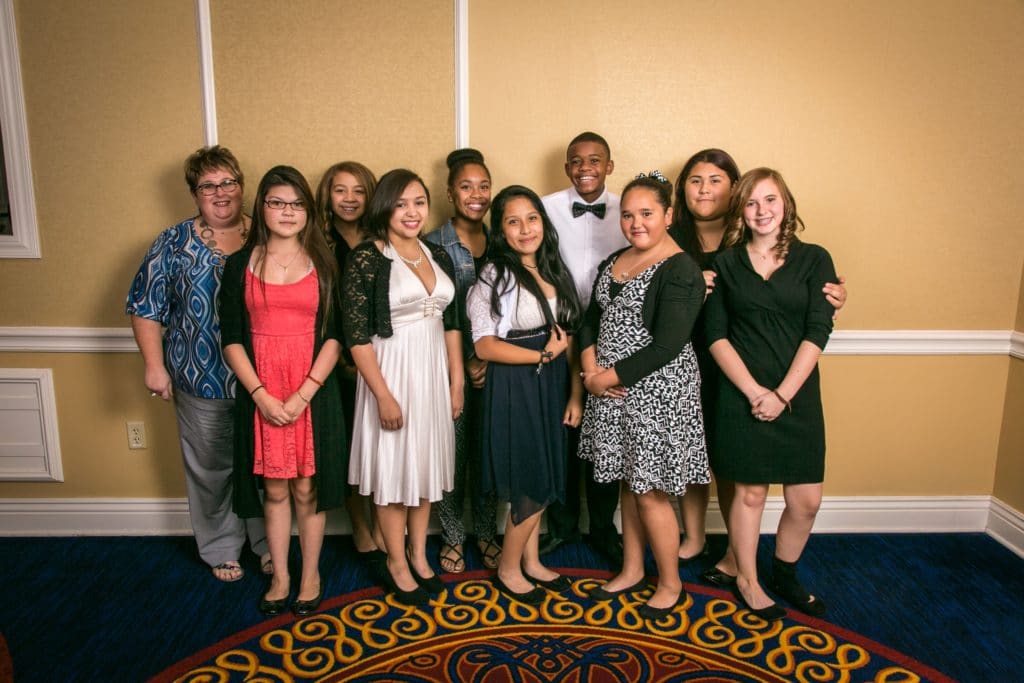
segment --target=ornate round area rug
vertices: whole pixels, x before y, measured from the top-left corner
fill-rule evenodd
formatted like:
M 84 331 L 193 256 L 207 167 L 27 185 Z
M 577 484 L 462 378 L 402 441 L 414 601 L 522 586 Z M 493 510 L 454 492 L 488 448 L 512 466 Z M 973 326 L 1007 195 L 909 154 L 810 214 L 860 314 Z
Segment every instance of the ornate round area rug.
M 562 570 L 574 579 L 572 590 L 563 594 L 549 593 L 544 603 L 536 608 L 511 601 L 493 587 L 484 571 L 448 576 L 447 589 L 424 610 L 399 605 L 375 587 L 325 601 L 318 613 L 300 620 L 285 615 L 254 626 L 177 664 L 151 680 L 202 683 L 237 681 L 397 681 L 413 683 L 444 681 L 585 683 L 593 681 L 648 682 L 800 681 L 946 682 L 952 679 L 895 651 L 826 622 L 790 612 L 784 620 L 769 623 L 755 617 L 719 591 L 688 584 L 689 599 L 666 618 L 654 622 L 641 619 L 636 611 L 653 589 L 607 602 L 590 601 L 585 591 L 609 577 L 606 571 Z

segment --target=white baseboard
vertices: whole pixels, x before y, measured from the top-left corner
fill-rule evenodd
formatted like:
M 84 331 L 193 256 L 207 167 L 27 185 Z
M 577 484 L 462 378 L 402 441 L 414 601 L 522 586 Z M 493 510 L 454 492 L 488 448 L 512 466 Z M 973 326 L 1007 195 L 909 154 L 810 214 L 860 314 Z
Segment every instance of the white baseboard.
M 1003 542 L 1017 544 L 1009 547 L 1024 548 L 1024 516 L 989 496 L 925 497 L 825 497 L 814 527 L 815 533 L 987 532 Z M 99 498 L 67 499 L 9 499 L 0 499 L 0 536 L 83 536 L 190 535 L 191 530 L 186 499 L 121 499 Z M 780 496 L 768 498 L 762 523 L 762 533 L 772 533 L 776 528 L 785 503 Z M 328 513 L 327 534 L 346 534 L 352 531 L 344 511 L 336 510 Z M 707 528 L 710 533 L 724 533 L 725 528 L 716 500 L 712 499 L 708 512 Z M 432 534 L 440 530 L 433 519 L 430 526 Z
M 991 506 L 987 525 L 986 532 L 996 540 L 1022 558 L 1024 558 L 1024 514 L 1010 507 L 996 498 L 992 498 Z

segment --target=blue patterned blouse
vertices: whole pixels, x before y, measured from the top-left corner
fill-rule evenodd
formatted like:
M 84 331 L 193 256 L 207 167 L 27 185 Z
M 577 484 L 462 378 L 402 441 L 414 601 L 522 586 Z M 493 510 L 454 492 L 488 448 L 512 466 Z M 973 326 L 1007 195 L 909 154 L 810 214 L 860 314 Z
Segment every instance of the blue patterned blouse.
M 222 355 L 216 301 L 224 265 L 206 246 L 193 229 L 194 219 L 189 219 L 163 231 L 150 248 L 133 280 L 126 304 L 126 314 L 157 321 L 167 328 L 163 341 L 166 366 L 175 389 L 202 398 L 221 399 L 234 397 L 235 380 Z

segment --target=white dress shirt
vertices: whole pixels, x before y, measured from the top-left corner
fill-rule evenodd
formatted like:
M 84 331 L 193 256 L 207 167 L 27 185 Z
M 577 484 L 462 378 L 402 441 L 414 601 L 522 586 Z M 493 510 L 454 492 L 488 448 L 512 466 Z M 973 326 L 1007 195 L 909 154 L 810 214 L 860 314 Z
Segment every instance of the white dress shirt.
M 619 196 L 610 192 L 606 189 L 595 202 L 585 202 L 573 187 L 571 188 L 545 196 L 542 200 L 546 211 L 558 233 L 560 253 L 572 276 L 584 309 L 588 306 L 599 264 L 614 251 L 630 245 L 621 232 L 620 221 Z M 606 207 L 605 217 L 601 219 L 588 211 L 575 219 L 572 214 L 572 206 L 574 202 L 589 204 L 605 203 Z

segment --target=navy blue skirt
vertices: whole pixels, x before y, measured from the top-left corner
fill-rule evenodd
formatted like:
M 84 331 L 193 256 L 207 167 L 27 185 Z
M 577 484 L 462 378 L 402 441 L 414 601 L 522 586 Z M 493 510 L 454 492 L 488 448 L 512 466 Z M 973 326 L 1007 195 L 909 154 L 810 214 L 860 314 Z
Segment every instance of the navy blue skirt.
M 564 352 L 537 372 L 537 365 L 512 365 L 490 362 L 487 368 L 482 411 L 481 489 L 484 494 L 493 493 L 501 500 L 509 500 L 512 522 L 517 525 L 555 501 L 564 502 L 566 476 L 567 430 L 562 421 L 569 394 L 568 367 Z M 539 352 L 547 342 L 550 333 L 547 328 L 513 332 L 503 341 Z

